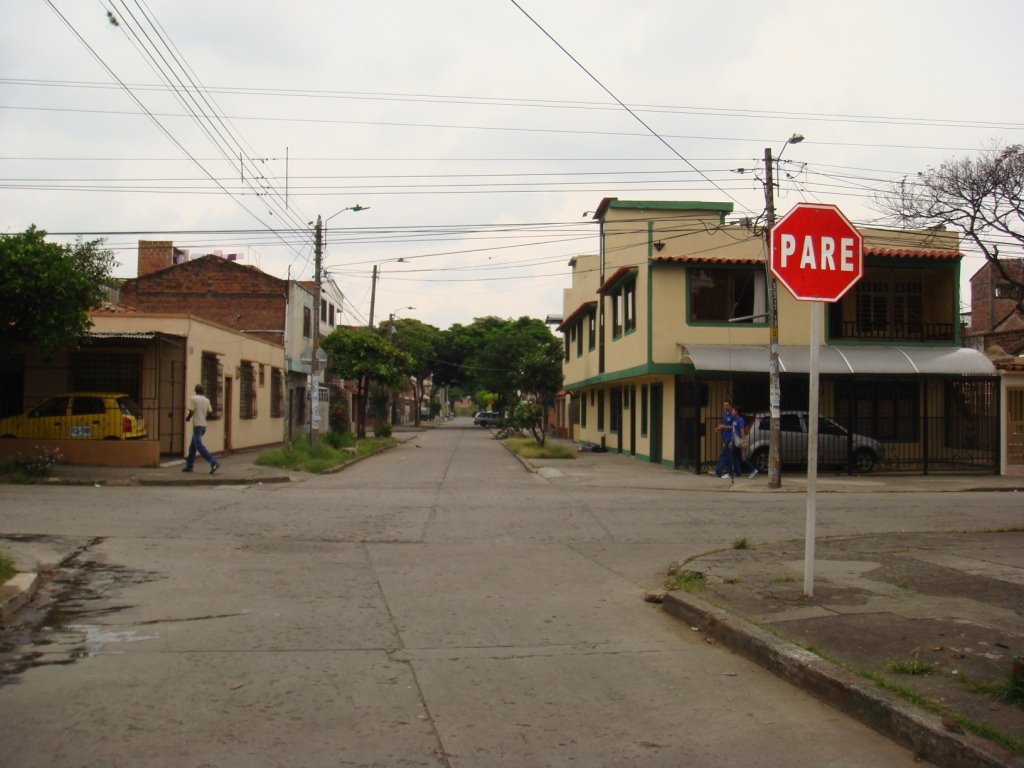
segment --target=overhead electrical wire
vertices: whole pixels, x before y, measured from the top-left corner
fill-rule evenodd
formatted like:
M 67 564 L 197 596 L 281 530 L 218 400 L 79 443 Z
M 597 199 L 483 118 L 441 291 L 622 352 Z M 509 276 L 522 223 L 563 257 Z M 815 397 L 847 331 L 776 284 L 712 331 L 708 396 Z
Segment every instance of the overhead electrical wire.
M 472 95 L 396 93 L 274 88 L 259 88 L 232 86 L 206 87 L 206 93 L 276 97 L 425 103 L 462 104 L 541 108 L 616 111 L 622 109 L 618 104 L 562 99 L 533 99 Z M 768 110 L 745 107 L 738 108 L 713 106 L 648 104 L 630 104 L 633 111 L 706 116 L 835 122 L 865 123 L 887 125 L 964 128 L 994 130 L 1024 130 L 1024 123 L 1009 121 L 988 121 L 957 118 L 932 118 L 885 115 Z M 0 84 L 42 87 L 94 89 L 110 89 L 115 87 L 101 82 L 14 78 L 0 78 Z M 159 91 L 167 88 L 158 84 L 135 83 L 130 86 L 137 91 L 148 90 Z
M 120 87 L 123 92 L 132 100 L 141 111 L 158 129 L 165 136 L 187 157 L 216 185 L 251 216 L 271 231 L 274 229 L 257 214 L 242 203 L 239 197 L 226 188 L 219 184 L 216 178 L 158 118 L 106 62 L 51 0 L 43 0 L 46 4 L 88 52 Z

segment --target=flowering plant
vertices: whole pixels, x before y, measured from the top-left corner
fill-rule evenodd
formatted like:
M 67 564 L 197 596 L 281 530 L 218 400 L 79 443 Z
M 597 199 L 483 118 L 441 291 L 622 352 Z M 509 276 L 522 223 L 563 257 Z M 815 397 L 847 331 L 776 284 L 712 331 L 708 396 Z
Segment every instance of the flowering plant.
M 17 463 L 25 475 L 29 477 L 43 477 L 48 475 L 53 466 L 59 463 L 63 457 L 59 449 L 35 446 L 36 453 L 34 457 L 17 456 Z

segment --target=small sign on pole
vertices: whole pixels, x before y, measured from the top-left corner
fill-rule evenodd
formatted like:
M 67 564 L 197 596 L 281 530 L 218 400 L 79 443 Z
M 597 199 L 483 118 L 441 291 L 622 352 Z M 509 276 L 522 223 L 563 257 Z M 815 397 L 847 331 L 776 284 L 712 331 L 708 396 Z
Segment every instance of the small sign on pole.
M 813 596 L 814 557 L 816 518 L 816 490 L 819 424 L 819 357 L 821 314 L 821 302 L 837 302 L 863 275 L 863 237 L 836 206 L 801 203 L 780 219 L 771 230 L 770 271 L 796 299 L 810 302 L 810 349 L 807 472 L 808 477 L 805 533 L 804 595 Z

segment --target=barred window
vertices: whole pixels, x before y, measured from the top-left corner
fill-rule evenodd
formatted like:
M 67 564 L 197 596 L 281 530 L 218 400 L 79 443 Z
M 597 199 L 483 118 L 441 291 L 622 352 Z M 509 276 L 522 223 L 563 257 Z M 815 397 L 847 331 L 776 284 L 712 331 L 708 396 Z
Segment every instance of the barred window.
M 206 395 L 210 401 L 215 415 L 208 416 L 208 420 L 216 420 L 220 418 L 222 410 L 222 389 L 221 384 L 223 377 L 223 371 L 222 366 L 217 355 L 210 353 L 203 353 L 201 365 L 201 382 L 205 389 Z
M 284 416 L 284 374 L 282 369 L 272 367 L 270 384 L 271 390 L 271 417 L 276 418 L 280 418 Z
M 255 369 L 253 364 L 248 361 L 242 361 L 240 368 L 239 380 L 240 396 L 239 400 L 240 418 L 247 419 L 252 419 L 257 417 L 257 405 Z

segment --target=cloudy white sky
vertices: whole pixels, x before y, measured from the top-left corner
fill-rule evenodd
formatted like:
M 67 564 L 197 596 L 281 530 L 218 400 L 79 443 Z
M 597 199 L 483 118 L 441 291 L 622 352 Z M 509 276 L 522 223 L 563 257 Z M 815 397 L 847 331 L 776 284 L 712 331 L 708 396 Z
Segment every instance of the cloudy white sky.
M 394 312 L 442 327 L 490 314 L 509 317 L 559 314 L 571 255 L 597 250 L 597 227 L 587 215 L 604 198 L 733 202 L 737 216 L 763 213 L 763 148 L 779 152 L 793 132 L 807 139 L 785 149 L 777 201 L 780 214 L 799 201 L 835 203 L 857 224 L 877 223 L 872 190 L 951 158 L 973 155 L 993 142 L 1020 143 L 1024 137 L 1024 102 L 1017 76 L 1024 4 L 1013 0 L 944 1 L 772 2 L 461 0 L 355 2 L 236 0 L 27 0 L 6 4 L 0 44 L 0 231 L 15 232 L 34 224 L 60 239 L 104 237 L 119 258 L 118 276 L 135 276 L 137 239 L 168 239 L 196 254 L 220 249 L 276 275 L 310 279 L 313 271 L 312 220 L 328 216 L 325 267 L 346 296 L 346 323 L 368 320 L 372 266 L 379 265 L 375 320 Z M 965 278 L 982 263 L 972 256 L 964 262 Z

